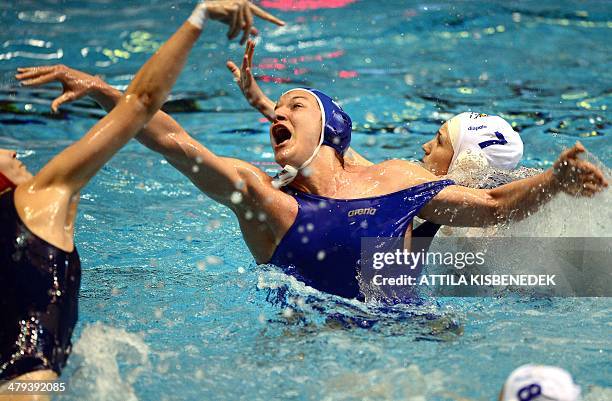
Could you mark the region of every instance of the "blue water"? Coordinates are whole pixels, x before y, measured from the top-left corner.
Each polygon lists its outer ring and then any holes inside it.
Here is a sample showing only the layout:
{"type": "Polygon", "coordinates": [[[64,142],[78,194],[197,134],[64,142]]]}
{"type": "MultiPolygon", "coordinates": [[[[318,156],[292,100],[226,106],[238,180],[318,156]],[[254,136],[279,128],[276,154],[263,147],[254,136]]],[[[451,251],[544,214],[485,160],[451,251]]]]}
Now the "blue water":
{"type": "MultiPolygon", "coordinates": [[[[517,366],[530,362],[560,365],[571,371],[590,400],[612,400],[611,332],[612,304],[609,299],[567,299],[531,300],[511,295],[501,298],[444,299],[422,307],[379,311],[375,306],[343,301],[305,287],[271,267],[255,267],[231,212],[201,195],[190,183],[155,154],[134,142],[121,151],[82,192],[76,238],[83,264],[79,322],[74,338],[75,350],[64,373],[70,391],[57,400],[102,399],[106,400],[297,399],[484,400],[494,400],[506,376],[517,366]],[[369,329],[357,321],[376,322],[369,329]]],[[[525,141],[524,166],[548,168],[561,149],[578,139],[603,163],[610,166],[612,151],[610,140],[612,7],[608,1],[502,2],[441,2],[357,1],[340,8],[277,12],[289,25],[283,29],[259,23],[262,34],[255,55],[260,83],[272,97],[297,84],[319,87],[338,97],[355,122],[354,147],[375,162],[390,158],[421,158],[420,147],[447,117],[466,110],[500,114],[514,123],[525,141]]],[[[32,171],[85,132],[102,113],[87,99],[64,107],[58,115],[49,114],[49,103],[58,93],[57,88],[20,89],[12,76],[16,67],[57,62],[103,76],[110,84],[125,87],[137,69],[190,13],[192,2],[21,1],[0,3],[0,147],[16,148],[32,171]]],[[[223,27],[211,22],[166,105],[181,125],[214,152],[257,162],[272,162],[266,125],[241,97],[224,66],[226,59],[241,60],[242,48],[226,42],[223,27]]],[[[594,208],[587,201],[574,202],[570,213],[578,218],[594,208]]],[[[556,210],[550,220],[536,220],[532,227],[563,221],[568,210],[556,210]]]]}

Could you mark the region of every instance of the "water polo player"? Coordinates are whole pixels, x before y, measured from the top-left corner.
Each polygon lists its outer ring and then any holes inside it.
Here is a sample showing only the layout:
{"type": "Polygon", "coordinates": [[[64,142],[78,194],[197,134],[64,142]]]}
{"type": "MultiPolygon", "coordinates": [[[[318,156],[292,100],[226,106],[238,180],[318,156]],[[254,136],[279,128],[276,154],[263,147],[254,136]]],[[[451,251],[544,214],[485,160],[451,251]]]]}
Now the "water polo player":
{"type": "MultiPolygon", "coordinates": [[[[492,189],[475,189],[458,186],[447,180],[441,180],[428,170],[414,163],[398,160],[389,160],[372,166],[362,166],[342,162],[351,140],[351,119],[330,97],[320,91],[306,88],[297,88],[282,95],[274,108],[274,121],[270,129],[270,139],[276,162],[283,168],[274,179],[255,166],[243,160],[218,156],[191,137],[167,114],[159,112],[137,138],[148,147],[160,153],[204,193],[232,210],[237,218],[245,241],[257,263],[274,263],[307,284],[320,290],[346,297],[364,299],[357,280],[361,237],[404,237],[408,245],[411,238],[410,223],[416,215],[438,224],[461,226],[485,226],[526,217],[559,192],[590,196],[602,190],[607,184],[602,174],[595,166],[577,157],[585,149],[579,144],[563,152],[552,168],[544,173],[492,189]]],[[[61,82],[78,87],[81,94],[89,94],[107,109],[111,108],[120,93],[92,77],[87,80],[81,74],[79,83],[66,74],[55,78],[61,82]],[[86,90],[86,82],[93,82],[86,90]]]]}
{"type": "MultiPolygon", "coordinates": [[[[252,5],[245,1],[216,1],[207,3],[206,9],[198,5],[190,18],[151,58],[137,74],[124,95],[118,98],[112,111],[92,127],[84,137],[57,155],[33,176],[17,158],[14,151],[0,150],[0,311],[0,380],[50,380],[60,374],[70,353],[72,333],[77,320],[77,304],[81,272],[79,255],[74,245],[73,231],[80,191],[110,158],[133,137],[157,112],[178,76],[192,46],[200,35],[205,16],[222,21],[232,21],[233,37],[243,30],[248,34],[252,22],[240,22],[235,16],[250,14],[252,5]]],[[[62,67],[37,67],[21,69],[17,77],[27,86],[51,81],[62,67]]],[[[253,13],[271,21],[280,22],[257,8],[253,8],[253,13]]]]}

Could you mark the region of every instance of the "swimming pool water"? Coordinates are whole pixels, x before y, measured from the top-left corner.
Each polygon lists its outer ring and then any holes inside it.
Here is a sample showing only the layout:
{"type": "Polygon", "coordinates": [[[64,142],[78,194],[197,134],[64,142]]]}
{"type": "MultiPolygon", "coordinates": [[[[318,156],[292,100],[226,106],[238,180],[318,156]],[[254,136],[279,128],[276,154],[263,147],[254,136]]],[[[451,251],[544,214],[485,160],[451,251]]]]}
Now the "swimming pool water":
{"type": "MultiPolygon", "coordinates": [[[[405,307],[382,311],[375,306],[346,301],[314,291],[270,267],[254,265],[230,211],[212,202],[155,154],[135,142],[120,152],[82,192],[76,239],[82,259],[83,277],[74,352],[63,375],[70,389],[60,400],[197,400],[204,399],[423,400],[493,400],[507,375],[517,366],[530,362],[560,365],[572,372],[590,400],[612,400],[610,330],[612,302],[607,298],[529,299],[519,297],[442,299],[419,308],[405,307]]],[[[607,1],[515,2],[320,1],[294,2],[301,10],[286,10],[288,2],[266,0],[263,5],[282,7],[276,12],[289,23],[282,29],[259,23],[262,34],[254,55],[260,83],[273,98],[296,84],[318,87],[336,96],[355,121],[354,147],[375,162],[390,158],[421,158],[420,147],[447,117],[466,110],[500,114],[515,124],[525,143],[524,166],[548,168],[561,149],[578,139],[607,167],[612,159],[610,111],[612,9],[607,1]]],[[[52,116],[48,104],[59,93],[54,88],[20,89],[11,75],[18,66],[60,63],[101,75],[113,85],[124,86],[150,54],[189,15],[193,2],[23,1],[0,4],[0,53],[0,147],[15,147],[31,170],[36,170],[61,149],[85,133],[102,113],[89,101],[78,101],[52,116]]],[[[224,66],[226,59],[241,60],[242,50],[238,43],[226,44],[225,29],[212,21],[199,42],[166,107],[191,134],[215,152],[256,162],[272,162],[266,124],[244,101],[224,66]]],[[[610,197],[605,201],[566,200],[526,225],[532,230],[569,221],[564,233],[583,223],[586,234],[609,236],[610,197]]]]}

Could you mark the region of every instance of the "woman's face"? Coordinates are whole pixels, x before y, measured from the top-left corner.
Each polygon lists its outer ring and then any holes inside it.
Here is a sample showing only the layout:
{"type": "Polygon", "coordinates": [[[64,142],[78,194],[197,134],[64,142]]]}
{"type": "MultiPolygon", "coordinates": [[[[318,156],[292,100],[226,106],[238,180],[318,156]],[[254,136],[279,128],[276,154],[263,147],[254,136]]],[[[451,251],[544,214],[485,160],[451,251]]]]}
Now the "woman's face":
{"type": "Polygon", "coordinates": [[[424,157],[421,160],[425,168],[437,175],[443,175],[447,174],[454,152],[448,132],[448,124],[444,123],[436,134],[433,139],[423,145],[422,148],[425,153],[424,157]]]}
{"type": "Polygon", "coordinates": [[[282,166],[289,165],[298,168],[310,157],[319,142],[321,133],[321,112],[317,101],[313,95],[308,92],[300,90],[296,90],[283,95],[279,100],[275,109],[276,118],[270,129],[270,139],[274,152],[276,162],[282,166]]]}
{"type": "Polygon", "coordinates": [[[0,172],[15,185],[19,185],[31,179],[32,175],[28,171],[23,163],[16,158],[16,151],[5,149],[0,149],[0,172]]]}

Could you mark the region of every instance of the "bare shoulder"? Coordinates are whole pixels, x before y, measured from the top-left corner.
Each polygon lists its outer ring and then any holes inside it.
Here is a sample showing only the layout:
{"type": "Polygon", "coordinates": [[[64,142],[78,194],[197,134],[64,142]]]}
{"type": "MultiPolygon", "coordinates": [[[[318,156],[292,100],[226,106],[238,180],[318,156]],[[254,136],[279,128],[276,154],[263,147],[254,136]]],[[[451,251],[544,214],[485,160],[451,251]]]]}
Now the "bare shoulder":
{"type": "MultiPolygon", "coordinates": [[[[241,182],[236,185],[236,189],[257,205],[258,208],[270,209],[270,205],[284,204],[283,202],[291,201],[291,197],[272,185],[272,177],[256,166],[243,160],[223,157],[224,161],[230,163],[237,171],[240,178],[241,182]]],[[[248,206],[256,206],[252,204],[248,206]]]]}
{"type": "Polygon", "coordinates": [[[251,187],[261,186],[265,188],[269,187],[272,191],[274,189],[271,184],[272,178],[266,173],[256,166],[243,160],[226,157],[222,157],[223,161],[232,165],[239,175],[243,183],[251,187]]]}
{"type": "Polygon", "coordinates": [[[422,168],[417,163],[399,159],[389,159],[373,166],[379,166],[383,168],[392,169],[400,169],[404,170],[407,169],[422,168]]]}
{"type": "Polygon", "coordinates": [[[73,239],[74,225],[79,197],[79,193],[74,194],[63,185],[50,185],[38,190],[34,189],[34,179],[19,185],[16,189],[14,195],[15,210],[25,226],[38,237],[55,246],[67,252],[71,252],[74,248],[73,239]]]}
{"type": "Polygon", "coordinates": [[[404,160],[395,159],[391,159],[369,167],[370,171],[370,174],[375,174],[382,177],[386,177],[401,186],[414,185],[421,183],[424,181],[435,181],[441,179],[424,168],[417,163],[404,160]]]}

